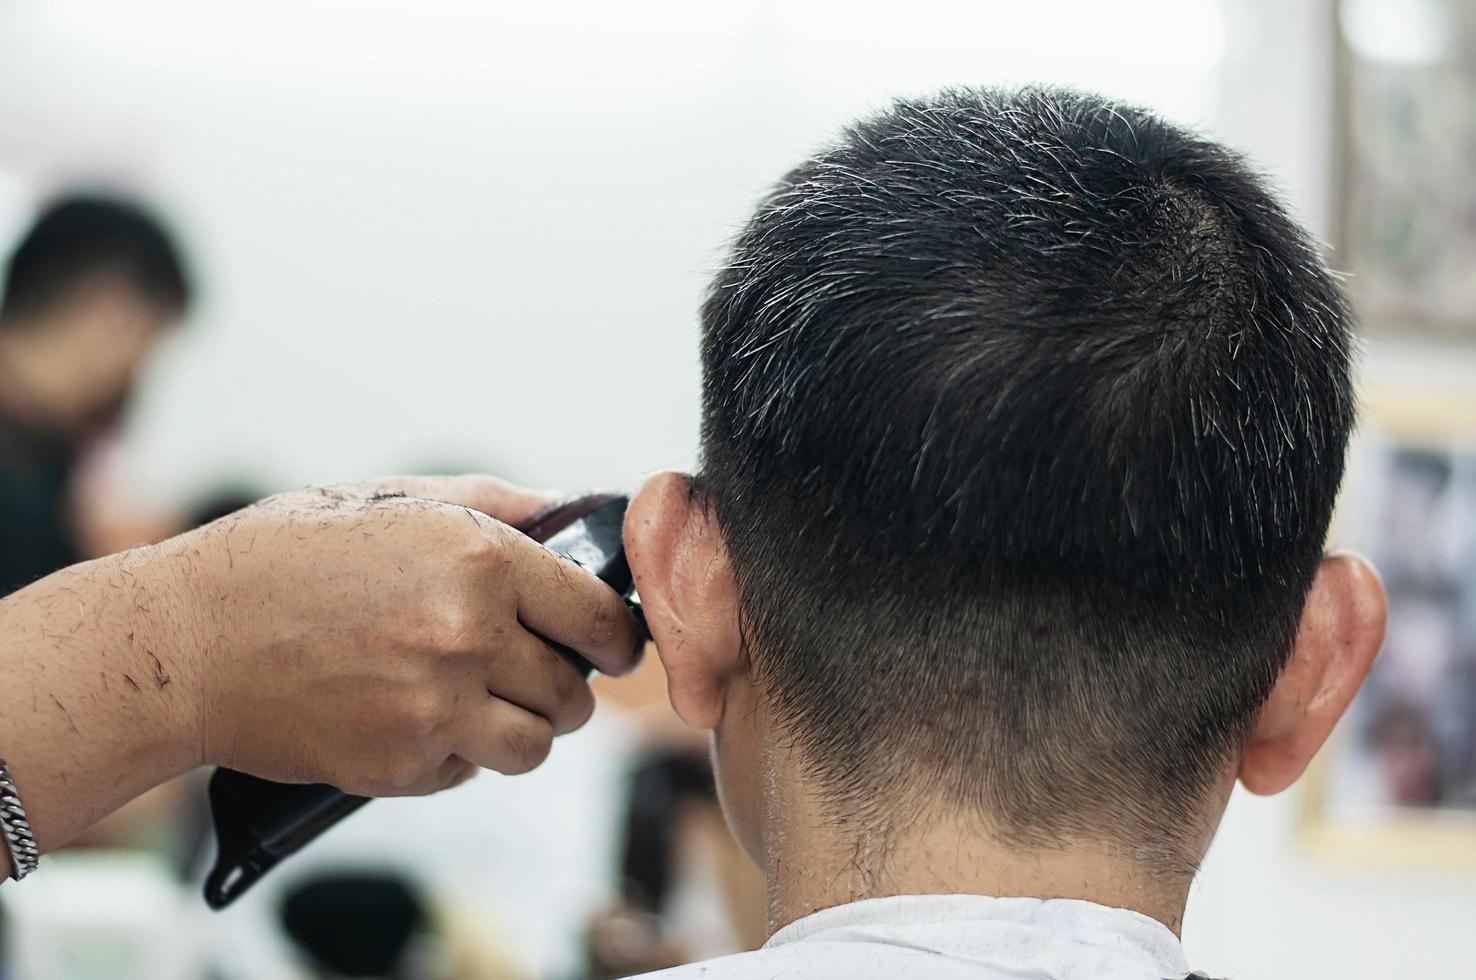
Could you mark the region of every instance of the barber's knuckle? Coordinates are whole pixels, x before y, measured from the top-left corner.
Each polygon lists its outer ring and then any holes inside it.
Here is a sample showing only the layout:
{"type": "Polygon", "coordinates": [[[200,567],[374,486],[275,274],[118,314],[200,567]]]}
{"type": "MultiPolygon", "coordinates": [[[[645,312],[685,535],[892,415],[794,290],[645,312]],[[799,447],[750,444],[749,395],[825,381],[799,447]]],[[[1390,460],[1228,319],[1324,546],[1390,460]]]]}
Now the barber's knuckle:
{"type": "Polygon", "coordinates": [[[621,613],[614,603],[601,598],[595,604],[591,620],[591,640],[598,644],[606,644],[610,642],[616,637],[621,613]]]}
{"type": "Polygon", "coordinates": [[[444,724],[447,713],[445,699],[435,689],[421,689],[401,695],[395,714],[396,727],[401,738],[417,742],[421,742],[436,735],[444,724]]]}
{"type": "Polygon", "coordinates": [[[553,685],[553,692],[556,700],[550,718],[558,733],[567,733],[583,725],[593,710],[593,696],[587,684],[571,671],[559,671],[553,685]]]}
{"type": "Polygon", "coordinates": [[[422,779],[426,771],[426,762],[419,752],[403,752],[391,753],[386,760],[381,776],[382,781],[390,790],[404,790],[413,786],[422,779]]]}
{"type": "Polygon", "coordinates": [[[456,570],[465,575],[479,575],[493,564],[500,550],[496,543],[483,534],[470,533],[457,542],[454,551],[456,570]]]}
{"type": "Polygon", "coordinates": [[[528,718],[509,726],[504,736],[507,754],[506,774],[513,775],[529,772],[543,763],[551,750],[554,735],[551,725],[541,718],[528,718]]]}
{"type": "Polygon", "coordinates": [[[433,605],[428,617],[429,623],[427,634],[431,653],[437,655],[457,655],[472,652],[478,648],[483,625],[483,617],[472,597],[454,594],[443,597],[433,605]]]}
{"type": "Polygon", "coordinates": [[[579,696],[579,689],[584,685],[578,674],[569,668],[563,655],[553,649],[546,649],[544,656],[549,661],[545,665],[549,678],[549,685],[556,704],[567,704],[579,696]]]}
{"type": "Polygon", "coordinates": [[[508,538],[509,530],[498,522],[470,509],[461,508],[462,519],[465,523],[464,532],[456,550],[462,567],[470,573],[481,574],[505,561],[509,545],[508,538]]]}
{"type": "Polygon", "coordinates": [[[593,694],[588,685],[581,680],[575,684],[572,696],[566,703],[570,706],[567,724],[567,730],[571,731],[579,728],[589,721],[595,709],[595,700],[593,694]]]}

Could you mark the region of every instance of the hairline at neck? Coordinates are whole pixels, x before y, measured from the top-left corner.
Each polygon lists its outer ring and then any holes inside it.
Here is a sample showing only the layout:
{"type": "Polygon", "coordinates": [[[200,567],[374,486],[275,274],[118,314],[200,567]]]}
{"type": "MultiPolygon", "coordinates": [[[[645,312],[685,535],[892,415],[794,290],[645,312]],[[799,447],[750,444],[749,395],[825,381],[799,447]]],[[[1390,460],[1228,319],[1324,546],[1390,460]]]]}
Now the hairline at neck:
{"type": "MultiPolygon", "coordinates": [[[[990,831],[985,821],[945,801],[913,801],[905,808],[887,807],[879,814],[843,814],[826,801],[807,775],[792,741],[766,738],[761,866],[766,878],[769,934],[796,920],[820,910],[865,899],[918,894],[967,894],[1000,897],[1079,900],[1134,911],[1159,921],[1178,936],[1195,868],[1165,860],[1162,851],[1108,841],[1066,840],[1052,844],[1022,847],[990,831]]],[[[1202,857],[1217,821],[1209,819],[1205,830],[1184,845],[1202,857]]],[[[1227,782],[1210,817],[1217,817],[1233,783],[1227,782]]]]}

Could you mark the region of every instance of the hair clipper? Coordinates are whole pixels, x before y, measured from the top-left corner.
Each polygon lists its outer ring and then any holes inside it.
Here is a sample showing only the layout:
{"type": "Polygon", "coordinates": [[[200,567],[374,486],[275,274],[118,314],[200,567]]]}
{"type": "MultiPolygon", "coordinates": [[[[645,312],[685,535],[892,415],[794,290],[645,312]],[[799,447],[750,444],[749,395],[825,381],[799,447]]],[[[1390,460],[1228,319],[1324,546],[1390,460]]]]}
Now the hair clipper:
{"type": "MultiPolygon", "coordinates": [[[[210,781],[209,796],[217,845],[217,859],[204,884],[206,903],[215,910],[225,908],[286,857],[292,855],[365,804],[370,798],[351,795],[324,784],[282,784],[223,768],[217,770],[210,781]]],[[[551,550],[580,564],[618,592],[640,618],[640,607],[633,599],[633,579],[623,551],[622,532],[628,497],[605,494],[587,496],[541,511],[518,529],[551,550]]],[[[575,652],[558,644],[552,644],[587,676],[593,667],[575,652]]]]}

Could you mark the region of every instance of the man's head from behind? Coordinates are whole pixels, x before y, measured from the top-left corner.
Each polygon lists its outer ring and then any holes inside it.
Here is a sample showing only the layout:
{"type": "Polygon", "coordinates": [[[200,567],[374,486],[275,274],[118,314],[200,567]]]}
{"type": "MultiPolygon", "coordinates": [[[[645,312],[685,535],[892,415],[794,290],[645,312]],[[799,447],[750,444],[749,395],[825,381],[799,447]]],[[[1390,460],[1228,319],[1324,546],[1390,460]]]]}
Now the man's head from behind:
{"type": "Polygon", "coordinates": [[[782,744],[813,794],[837,820],[906,824],[905,814],[946,811],[974,820],[996,839],[1029,848],[1082,839],[1122,848],[1170,869],[1197,861],[1236,773],[1253,791],[1274,792],[1295,779],[1357,688],[1382,633],[1382,592],[1361,560],[1322,554],[1353,417],[1349,328],[1342,298],[1310,243],[1236,156],[1145,113],[1084,94],[1032,90],[961,92],[896,105],[790,173],[741,232],[703,310],[703,469],[690,488],[675,474],[653,479],[633,506],[627,542],[678,711],[717,730],[717,764],[740,835],[759,851],[763,756],[782,744]]]}
{"type": "Polygon", "coordinates": [[[109,197],[76,195],[59,199],[46,207],[9,256],[0,297],[0,343],[5,346],[10,374],[26,375],[9,383],[27,388],[21,394],[41,403],[47,426],[72,433],[109,418],[126,398],[143,361],[165,327],[181,318],[190,303],[191,289],[185,265],[168,230],[157,219],[135,204],[109,197]]]}

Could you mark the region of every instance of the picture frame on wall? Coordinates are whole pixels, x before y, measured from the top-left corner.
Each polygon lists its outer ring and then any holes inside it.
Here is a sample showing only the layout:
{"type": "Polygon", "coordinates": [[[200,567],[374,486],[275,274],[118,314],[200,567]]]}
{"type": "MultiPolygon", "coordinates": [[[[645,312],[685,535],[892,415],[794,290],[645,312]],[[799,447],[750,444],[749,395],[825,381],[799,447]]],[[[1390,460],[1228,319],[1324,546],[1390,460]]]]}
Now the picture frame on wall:
{"type": "Polygon", "coordinates": [[[1476,344],[1476,114],[1469,97],[1476,88],[1476,5],[1466,0],[1335,0],[1337,28],[1335,46],[1335,268],[1350,274],[1347,284],[1364,331],[1372,335],[1442,337],[1476,344]]]}
{"type": "Polygon", "coordinates": [[[1366,683],[1309,773],[1302,801],[1300,837],[1312,854],[1346,862],[1476,870],[1476,383],[1469,385],[1376,385],[1363,392],[1363,419],[1330,544],[1366,553],[1380,572],[1388,597],[1389,619],[1385,641],[1366,683]]]}

